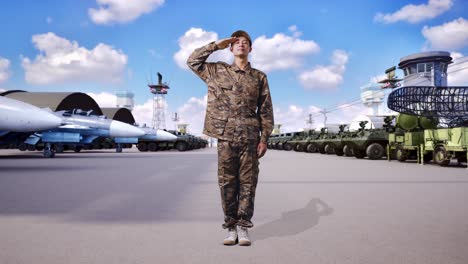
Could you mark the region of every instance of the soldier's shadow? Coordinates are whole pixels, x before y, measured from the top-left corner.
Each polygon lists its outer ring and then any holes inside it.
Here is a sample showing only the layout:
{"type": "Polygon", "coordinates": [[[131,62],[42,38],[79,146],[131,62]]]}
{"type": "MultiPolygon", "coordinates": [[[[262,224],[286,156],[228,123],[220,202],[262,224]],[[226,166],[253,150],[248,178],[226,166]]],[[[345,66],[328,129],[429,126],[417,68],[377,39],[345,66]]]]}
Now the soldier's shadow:
{"type": "Polygon", "coordinates": [[[252,238],[257,241],[273,237],[283,237],[292,236],[303,232],[317,225],[321,217],[329,215],[333,213],[333,209],[321,200],[316,197],[308,202],[308,204],[303,208],[282,213],[281,218],[252,229],[251,234],[252,238]]]}

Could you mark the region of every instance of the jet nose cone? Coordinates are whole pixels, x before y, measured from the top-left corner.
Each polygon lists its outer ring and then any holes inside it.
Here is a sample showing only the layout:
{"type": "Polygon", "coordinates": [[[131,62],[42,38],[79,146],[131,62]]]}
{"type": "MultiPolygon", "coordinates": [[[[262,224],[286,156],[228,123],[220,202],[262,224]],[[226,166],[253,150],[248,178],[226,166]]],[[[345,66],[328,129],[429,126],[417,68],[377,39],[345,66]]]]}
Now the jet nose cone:
{"type": "Polygon", "coordinates": [[[161,130],[157,130],[156,134],[158,139],[158,140],[165,141],[176,141],[178,137],[166,131],[161,130]]]}
{"type": "Polygon", "coordinates": [[[112,137],[139,137],[145,135],[144,131],[136,127],[119,121],[113,120],[111,123],[109,130],[109,135],[112,137]]]}
{"type": "Polygon", "coordinates": [[[33,122],[32,126],[38,128],[34,130],[36,131],[44,130],[48,129],[55,128],[61,125],[62,121],[62,119],[47,111],[43,110],[39,110],[40,114],[39,113],[36,115],[37,119],[33,122]]]}

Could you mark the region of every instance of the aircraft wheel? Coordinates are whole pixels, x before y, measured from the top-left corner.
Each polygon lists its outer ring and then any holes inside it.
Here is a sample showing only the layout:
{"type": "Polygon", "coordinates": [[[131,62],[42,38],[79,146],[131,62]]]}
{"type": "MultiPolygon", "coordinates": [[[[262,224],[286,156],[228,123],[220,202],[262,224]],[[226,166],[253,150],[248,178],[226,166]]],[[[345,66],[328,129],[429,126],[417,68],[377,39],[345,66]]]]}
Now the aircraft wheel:
{"type": "Polygon", "coordinates": [[[43,154],[44,157],[47,158],[53,158],[55,155],[55,151],[51,149],[44,149],[43,154]]]}

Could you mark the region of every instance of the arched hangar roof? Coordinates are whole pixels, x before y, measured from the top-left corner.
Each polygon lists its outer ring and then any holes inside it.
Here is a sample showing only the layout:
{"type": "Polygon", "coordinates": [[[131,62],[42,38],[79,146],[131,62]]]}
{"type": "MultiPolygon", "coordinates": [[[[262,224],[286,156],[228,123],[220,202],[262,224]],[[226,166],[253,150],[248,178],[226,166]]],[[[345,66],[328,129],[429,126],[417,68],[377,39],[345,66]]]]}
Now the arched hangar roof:
{"type": "Polygon", "coordinates": [[[100,115],[104,115],[101,109],[94,99],[88,95],[84,93],[76,92],[68,93],[70,92],[29,92],[18,90],[12,91],[6,91],[0,95],[4,96],[31,104],[41,108],[49,108],[53,111],[69,110],[76,109],[80,109],[86,111],[93,110],[93,114],[100,115]]]}
{"type": "Polygon", "coordinates": [[[126,108],[101,108],[103,113],[107,118],[119,121],[133,125],[135,122],[135,120],[130,110],[126,108]]]}

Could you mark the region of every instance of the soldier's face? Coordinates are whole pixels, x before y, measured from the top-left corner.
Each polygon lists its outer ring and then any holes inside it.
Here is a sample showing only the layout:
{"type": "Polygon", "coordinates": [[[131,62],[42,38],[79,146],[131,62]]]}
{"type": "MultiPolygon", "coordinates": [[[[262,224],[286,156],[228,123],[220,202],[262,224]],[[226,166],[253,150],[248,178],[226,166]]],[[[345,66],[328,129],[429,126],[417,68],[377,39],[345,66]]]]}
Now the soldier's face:
{"type": "Polygon", "coordinates": [[[230,49],[234,56],[246,56],[250,53],[252,49],[250,46],[248,39],[244,37],[237,37],[237,40],[231,45],[230,49]]]}

